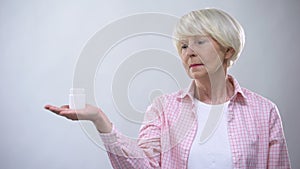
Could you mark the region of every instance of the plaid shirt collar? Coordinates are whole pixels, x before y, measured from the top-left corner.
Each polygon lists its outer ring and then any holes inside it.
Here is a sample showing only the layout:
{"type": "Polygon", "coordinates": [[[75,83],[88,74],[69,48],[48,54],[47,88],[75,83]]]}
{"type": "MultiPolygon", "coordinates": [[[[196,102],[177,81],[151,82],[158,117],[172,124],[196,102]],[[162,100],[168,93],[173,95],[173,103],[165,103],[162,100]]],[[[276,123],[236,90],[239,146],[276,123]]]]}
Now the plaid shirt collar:
{"type": "MultiPolygon", "coordinates": [[[[194,93],[196,85],[195,84],[195,80],[192,80],[192,81],[189,86],[189,87],[182,91],[182,93],[176,98],[181,99],[182,99],[187,97],[191,99],[192,101],[194,98],[194,93]]],[[[242,90],[238,82],[233,76],[229,75],[227,75],[229,80],[233,83],[234,87],[234,94],[231,99],[232,100],[238,96],[238,94],[241,95],[244,100],[247,98],[243,91],[242,90]]]]}

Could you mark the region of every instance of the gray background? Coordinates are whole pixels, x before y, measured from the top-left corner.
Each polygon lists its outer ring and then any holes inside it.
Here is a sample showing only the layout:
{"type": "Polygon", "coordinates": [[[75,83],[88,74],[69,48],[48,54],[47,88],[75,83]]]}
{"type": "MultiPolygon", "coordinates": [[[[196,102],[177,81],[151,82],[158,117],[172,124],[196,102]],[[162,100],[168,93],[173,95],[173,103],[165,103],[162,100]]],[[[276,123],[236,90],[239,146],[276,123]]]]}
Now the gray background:
{"type": "MultiPolygon", "coordinates": [[[[76,62],[81,50],[89,38],[97,31],[109,23],[121,17],[142,12],[158,12],[180,16],[192,10],[207,7],[216,7],[226,10],[238,19],[244,27],[246,34],[246,45],[241,57],[237,63],[230,71],[239,81],[241,85],[261,94],[275,102],[278,106],[281,114],[293,168],[300,168],[299,128],[300,128],[298,107],[299,103],[299,58],[300,1],[293,0],[287,1],[272,0],[224,1],[208,0],[174,1],[170,0],[158,1],[124,1],[120,0],[102,1],[60,1],[56,0],[34,1],[0,0],[0,81],[1,118],[0,129],[1,133],[0,146],[0,168],[11,169],[21,168],[25,169],[40,168],[48,169],[69,168],[96,168],[111,168],[106,152],[94,144],[83,131],[78,123],[66,120],[43,110],[43,106],[48,103],[59,105],[67,103],[68,99],[68,91],[71,86],[76,62]]],[[[109,59],[99,69],[95,78],[97,103],[105,110],[117,127],[122,128],[123,132],[129,135],[136,136],[138,128],[138,124],[131,124],[123,118],[116,115],[109,91],[104,88],[110,85],[107,79],[111,79],[115,68],[106,65],[112,64],[119,65],[123,53],[130,53],[129,48],[136,50],[151,47],[158,47],[176,53],[170,41],[159,37],[144,36],[127,41],[110,53],[109,59]],[[119,56],[114,58],[114,54],[119,56]]],[[[136,77],[135,81],[129,89],[129,97],[136,108],[143,111],[150,102],[146,96],[150,94],[149,90],[139,95],[133,89],[142,90],[141,85],[148,87],[153,81],[160,82],[158,87],[168,92],[178,89],[170,77],[158,71],[152,71],[136,77]]]]}

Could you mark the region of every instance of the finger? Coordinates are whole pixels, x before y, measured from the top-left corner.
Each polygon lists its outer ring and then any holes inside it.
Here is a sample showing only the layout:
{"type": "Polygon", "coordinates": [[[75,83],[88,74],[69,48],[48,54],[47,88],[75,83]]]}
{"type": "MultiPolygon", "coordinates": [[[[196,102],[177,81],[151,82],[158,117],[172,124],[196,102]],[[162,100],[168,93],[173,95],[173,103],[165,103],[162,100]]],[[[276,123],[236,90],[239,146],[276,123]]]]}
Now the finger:
{"type": "Polygon", "coordinates": [[[69,105],[64,105],[59,107],[51,105],[45,105],[44,108],[47,109],[55,109],[60,110],[58,109],[63,110],[69,109],[69,105]]]}
{"type": "Polygon", "coordinates": [[[58,108],[55,106],[50,105],[46,105],[45,108],[46,109],[55,113],[59,112],[58,111],[58,108]]]}
{"type": "Polygon", "coordinates": [[[68,108],[58,107],[53,107],[49,108],[52,109],[56,111],[60,111],[58,112],[63,111],[70,110],[68,108]]]}
{"type": "Polygon", "coordinates": [[[82,114],[82,111],[81,110],[71,109],[65,109],[67,110],[63,110],[59,112],[60,115],[64,115],[73,114],[78,116],[78,115],[82,114]]]}
{"type": "Polygon", "coordinates": [[[63,105],[59,108],[64,108],[69,109],[69,105],[63,105]]]}
{"type": "Polygon", "coordinates": [[[52,109],[59,108],[59,107],[52,105],[47,105],[43,107],[47,109],[52,109]]]}
{"type": "Polygon", "coordinates": [[[45,105],[44,108],[46,109],[48,109],[53,106],[51,105],[45,105]]]}
{"type": "Polygon", "coordinates": [[[76,111],[72,110],[64,110],[66,111],[62,111],[58,114],[72,120],[78,120],[78,115],[77,117],[76,111]]]}
{"type": "Polygon", "coordinates": [[[46,109],[55,113],[58,114],[62,111],[69,110],[66,108],[61,108],[54,106],[50,106],[52,105],[48,106],[47,105],[46,109]]]}
{"type": "Polygon", "coordinates": [[[49,107],[48,110],[54,113],[59,114],[59,112],[60,112],[58,107],[51,106],[53,107],[49,107]]]}

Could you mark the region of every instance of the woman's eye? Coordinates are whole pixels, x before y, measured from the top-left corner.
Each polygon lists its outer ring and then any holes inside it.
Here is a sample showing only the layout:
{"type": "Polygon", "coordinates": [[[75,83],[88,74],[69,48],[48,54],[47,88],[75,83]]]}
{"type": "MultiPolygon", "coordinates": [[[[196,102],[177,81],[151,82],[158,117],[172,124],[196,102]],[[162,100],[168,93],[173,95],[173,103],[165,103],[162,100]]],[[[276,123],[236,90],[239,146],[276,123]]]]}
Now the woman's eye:
{"type": "Polygon", "coordinates": [[[198,44],[203,44],[207,41],[203,40],[200,40],[199,39],[198,44]]]}
{"type": "Polygon", "coordinates": [[[180,47],[183,49],[185,49],[189,46],[185,44],[180,47]]]}

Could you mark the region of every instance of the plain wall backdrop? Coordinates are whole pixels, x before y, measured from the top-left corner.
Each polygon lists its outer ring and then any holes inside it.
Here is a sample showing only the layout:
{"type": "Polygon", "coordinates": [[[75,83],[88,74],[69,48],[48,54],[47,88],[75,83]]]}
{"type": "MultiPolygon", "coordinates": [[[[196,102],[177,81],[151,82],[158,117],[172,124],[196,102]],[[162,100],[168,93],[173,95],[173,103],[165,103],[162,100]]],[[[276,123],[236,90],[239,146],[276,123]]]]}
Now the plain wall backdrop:
{"type": "MultiPolygon", "coordinates": [[[[300,15],[300,1],[294,0],[285,1],[275,0],[267,0],[263,1],[255,0],[240,1],[228,0],[195,0],[185,1],[159,0],[133,1],[113,0],[109,1],[51,0],[38,1],[34,0],[25,1],[17,0],[0,0],[0,96],[1,118],[0,129],[1,133],[0,146],[0,168],[7,169],[31,169],[35,168],[52,169],[70,168],[74,169],[89,168],[87,169],[112,168],[105,152],[95,144],[81,128],[78,122],[69,121],[44,110],[43,106],[49,103],[57,105],[67,104],[68,100],[68,92],[72,84],[73,74],[77,59],[86,42],[98,31],[106,25],[122,17],[143,12],[154,12],[181,16],[192,10],[208,7],[214,7],[223,9],[231,14],[240,21],[246,31],[246,46],[240,58],[230,71],[239,81],[241,85],[266,97],[276,103],[279,108],[283,123],[293,169],[300,168],[299,124],[299,77],[300,49],[299,45],[300,15]]],[[[111,120],[128,135],[137,135],[138,126],[119,116],[113,115],[115,110],[110,94],[110,90],[102,91],[111,84],[111,72],[115,72],[115,66],[120,64],[123,54],[149,47],[166,49],[176,54],[175,49],[169,40],[157,37],[146,36],[131,39],[117,47],[109,54],[103,66],[99,68],[95,81],[97,102],[112,119],[111,120]]],[[[170,77],[160,72],[151,71],[137,76],[128,92],[132,102],[137,109],[144,110],[149,103],[147,96],[149,90],[145,92],[141,86],[148,87],[155,77],[156,86],[170,92],[177,89],[170,77]]]]}

